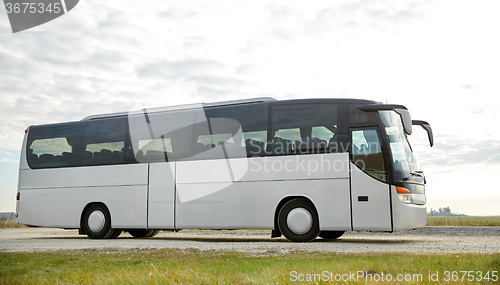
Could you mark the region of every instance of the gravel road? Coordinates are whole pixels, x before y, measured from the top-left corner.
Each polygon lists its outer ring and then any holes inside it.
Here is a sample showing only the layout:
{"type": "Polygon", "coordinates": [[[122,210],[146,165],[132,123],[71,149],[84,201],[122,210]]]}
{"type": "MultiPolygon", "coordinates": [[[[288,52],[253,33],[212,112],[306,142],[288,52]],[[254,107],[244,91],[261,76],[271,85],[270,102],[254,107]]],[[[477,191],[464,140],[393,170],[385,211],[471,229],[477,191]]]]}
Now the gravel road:
{"type": "Polygon", "coordinates": [[[37,228],[15,229],[0,229],[0,251],[7,252],[25,252],[82,249],[109,249],[118,250],[176,248],[181,249],[196,248],[202,250],[229,250],[246,252],[257,255],[282,254],[293,251],[346,252],[350,253],[373,252],[441,253],[500,253],[500,227],[426,227],[421,229],[390,233],[348,232],[338,240],[329,241],[319,238],[312,242],[306,243],[292,243],[283,238],[270,239],[270,231],[200,231],[162,232],[153,238],[136,239],[124,232],[118,239],[108,240],[92,240],[74,230],[68,231],[59,229],[37,228]]]}

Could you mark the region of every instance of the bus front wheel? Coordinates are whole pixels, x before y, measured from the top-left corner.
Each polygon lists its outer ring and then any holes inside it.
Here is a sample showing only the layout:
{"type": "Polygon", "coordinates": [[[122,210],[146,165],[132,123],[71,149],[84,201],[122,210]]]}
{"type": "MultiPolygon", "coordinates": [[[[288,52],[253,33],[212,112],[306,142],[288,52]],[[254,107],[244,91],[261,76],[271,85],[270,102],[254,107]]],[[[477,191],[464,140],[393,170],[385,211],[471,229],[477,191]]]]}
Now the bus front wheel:
{"type": "Polygon", "coordinates": [[[111,219],[109,211],[105,205],[101,204],[93,204],[86,210],[83,216],[82,221],[82,225],[83,229],[87,236],[93,239],[116,238],[121,232],[121,230],[111,229],[111,219]]]}
{"type": "Polygon", "coordinates": [[[314,240],[320,232],[319,227],[319,221],[316,209],[310,201],[302,198],[298,198],[288,201],[281,209],[278,216],[278,225],[281,232],[288,240],[295,242],[306,242],[314,240]]]}

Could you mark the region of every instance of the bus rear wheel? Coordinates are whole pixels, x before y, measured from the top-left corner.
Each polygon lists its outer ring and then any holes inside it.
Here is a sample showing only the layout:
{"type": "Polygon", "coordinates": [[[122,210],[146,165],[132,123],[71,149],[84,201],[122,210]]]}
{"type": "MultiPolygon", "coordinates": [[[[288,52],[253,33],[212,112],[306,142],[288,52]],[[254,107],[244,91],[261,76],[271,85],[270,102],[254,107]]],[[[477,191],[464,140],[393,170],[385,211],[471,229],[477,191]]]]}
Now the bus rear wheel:
{"type": "Polygon", "coordinates": [[[128,230],[129,234],[136,238],[148,237],[152,237],[156,235],[161,231],[157,230],[152,230],[139,229],[135,230],[128,230]]]}
{"type": "Polygon", "coordinates": [[[295,242],[306,242],[314,240],[320,232],[319,227],[319,221],[316,209],[310,201],[302,198],[298,198],[289,201],[280,210],[278,217],[278,225],[281,232],[288,240],[295,242]]]}
{"type": "Polygon", "coordinates": [[[105,205],[101,204],[93,204],[86,210],[82,218],[82,225],[83,229],[87,236],[93,239],[113,238],[118,236],[121,232],[121,230],[111,229],[111,219],[109,211],[105,205]]]}
{"type": "Polygon", "coordinates": [[[321,238],[326,239],[336,239],[342,236],[345,232],[346,231],[321,231],[319,235],[321,238]]]}

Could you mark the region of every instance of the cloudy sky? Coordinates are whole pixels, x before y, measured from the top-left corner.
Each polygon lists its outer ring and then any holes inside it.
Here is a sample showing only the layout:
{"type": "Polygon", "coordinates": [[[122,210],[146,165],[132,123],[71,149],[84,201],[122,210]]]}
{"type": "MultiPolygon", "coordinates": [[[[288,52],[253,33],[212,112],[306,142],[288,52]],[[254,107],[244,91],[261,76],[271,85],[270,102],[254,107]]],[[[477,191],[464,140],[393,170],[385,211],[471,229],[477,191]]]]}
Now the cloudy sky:
{"type": "Polygon", "coordinates": [[[496,1],[195,1],[165,1],[83,0],[66,15],[36,28],[12,34],[5,7],[0,8],[0,211],[14,211],[19,155],[25,128],[30,125],[76,120],[92,114],[126,111],[148,95],[170,105],[240,99],[267,96],[279,99],[308,98],[361,98],[406,105],[414,119],[426,120],[432,125],[435,136],[435,147],[429,149],[425,132],[419,128],[411,135],[427,178],[428,208],[451,207],[452,211],[473,215],[500,215],[500,190],[496,179],[500,172],[500,133],[495,126],[500,118],[500,42],[498,38],[500,4],[496,1]],[[197,93],[179,94],[171,87],[193,81],[199,89],[197,93]]]}

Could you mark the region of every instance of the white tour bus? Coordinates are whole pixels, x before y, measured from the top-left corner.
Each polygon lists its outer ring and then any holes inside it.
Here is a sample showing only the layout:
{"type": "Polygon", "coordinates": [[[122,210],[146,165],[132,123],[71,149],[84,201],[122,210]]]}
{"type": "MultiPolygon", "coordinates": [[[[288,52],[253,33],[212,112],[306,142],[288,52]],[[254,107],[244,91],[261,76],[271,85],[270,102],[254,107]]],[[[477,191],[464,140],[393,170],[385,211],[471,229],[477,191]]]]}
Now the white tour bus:
{"type": "Polygon", "coordinates": [[[404,106],[357,99],[312,99],[280,101],[270,98],[255,99],[149,109],[130,112],[90,116],[80,121],[55,124],[30,126],[26,131],[21,154],[17,204],[18,221],[25,225],[71,229],[76,229],[92,238],[115,238],[125,230],[135,237],[152,237],[161,230],[199,229],[270,229],[273,237],[284,236],[292,241],[310,241],[319,236],[326,239],[338,239],[345,231],[356,230],[389,232],[423,227],[426,223],[425,177],[420,169],[407,136],[412,133],[412,125],[421,125],[427,132],[432,147],[433,141],[432,130],[426,121],[412,121],[409,113],[404,106]]]}

